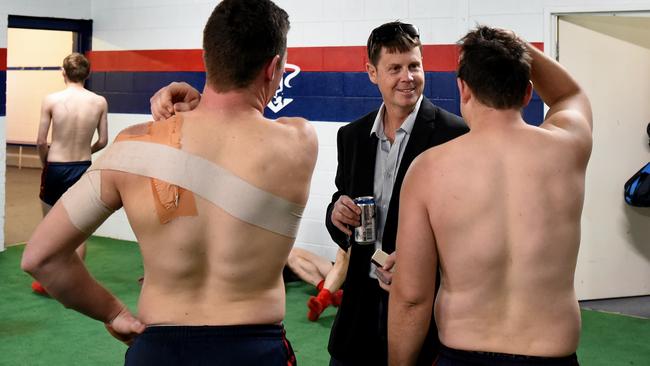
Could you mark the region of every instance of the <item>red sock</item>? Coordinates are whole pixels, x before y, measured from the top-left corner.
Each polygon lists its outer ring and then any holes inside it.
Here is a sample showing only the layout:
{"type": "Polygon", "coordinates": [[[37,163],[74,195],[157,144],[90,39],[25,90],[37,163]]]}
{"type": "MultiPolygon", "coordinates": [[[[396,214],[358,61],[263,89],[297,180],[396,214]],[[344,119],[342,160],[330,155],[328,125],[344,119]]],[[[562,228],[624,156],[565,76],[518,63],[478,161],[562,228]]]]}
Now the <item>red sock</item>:
{"type": "Polygon", "coordinates": [[[323,307],[324,308],[332,304],[332,295],[331,293],[328,289],[324,288],[323,289],[322,288],[317,296],[317,298],[323,307]]]}
{"type": "Polygon", "coordinates": [[[332,305],[335,307],[339,307],[342,301],[343,294],[343,290],[341,289],[339,289],[332,294],[331,299],[332,305]]]}
{"type": "Polygon", "coordinates": [[[48,296],[48,294],[44,287],[37,281],[33,281],[31,285],[32,290],[36,293],[37,293],[41,295],[48,296]]]}
{"type": "Polygon", "coordinates": [[[325,280],[324,279],[320,281],[316,286],[317,290],[320,292],[323,288],[325,280]]]}
{"type": "Polygon", "coordinates": [[[326,289],[322,289],[316,297],[312,296],[309,299],[307,303],[309,310],[307,316],[310,321],[317,321],[320,315],[331,303],[331,295],[330,291],[326,289]]]}

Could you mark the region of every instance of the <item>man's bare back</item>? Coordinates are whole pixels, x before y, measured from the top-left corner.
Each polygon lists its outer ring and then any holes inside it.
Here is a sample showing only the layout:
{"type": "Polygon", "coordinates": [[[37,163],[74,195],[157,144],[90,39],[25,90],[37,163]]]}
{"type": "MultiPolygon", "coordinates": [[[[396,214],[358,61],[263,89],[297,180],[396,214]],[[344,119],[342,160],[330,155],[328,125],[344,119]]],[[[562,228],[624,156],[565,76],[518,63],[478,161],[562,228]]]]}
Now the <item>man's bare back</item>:
{"type": "MultiPolygon", "coordinates": [[[[43,214],[47,214],[51,208],[68,189],[77,182],[91,164],[91,154],[104,148],[108,142],[107,121],[107,104],[104,98],[85,89],[83,84],[90,72],[90,62],[80,53],[73,53],[64,58],[62,76],[66,85],[66,89],[46,96],[42,102],[37,142],[38,153],[43,167],[39,197],[43,214]],[[48,146],[48,134],[52,126],[52,143],[48,146]],[[91,145],[95,130],[98,134],[97,141],[91,145]]],[[[36,293],[46,294],[45,289],[37,282],[33,282],[32,288],[36,293]]],[[[81,244],[77,251],[81,258],[85,258],[85,244],[81,244]]]]}
{"type": "Polygon", "coordinates": [[[417,188],[423,192],[436,240],[441,269],[441,287],[436,299],[435,313],[442,343],[451,348],[544,356],[566,356],[577,348],[580,325],[580,316],[573,285],[573,280],[580,237],[580,220],[584,191],[585,169],[588,155],[576,153],[573,142],[559,132],[527,125],[522,122],[488,129],[474,128],[468,134],[423,155],[421,164],[437,168],[424,172],[424,178],[417,181],[417,188]]]}
{"type": "MultiPolygon", "coordinates": [[[[140,319],[147,324],[219,325],[242,324],[268,324],[281,322],[284,317],[284,289],[281,272],[295,239],[244,222],[230,215],[221,208],[195,194],[198,216],[177,218],[163,225],[156,216],[149,178],[126,173],[102,171],[104,181],[118,193],[123,205],[141,248],[145,271],[145,278],[138,307],[140,319]]],[[[256,187],[299,205],[306,204],[317,144],[314,130],[305,120],[297,118],[269,121],[253,114],[218,114],[206,112],[199,110],[182,114],[181,150],[208,160],[238,176],[256,187]]],[[[146,126],[140,125],[126,130],[123,134],[142,135],[146,126]]],[[[259,202],[258,210],[263,210],[264,202],[259,202]]],[[[185,174],[202,174],[189,171],[185,174]]]]}
{"type": "Polygon", "coordinates": [[[397,260],[389,307],[389,339],[391,364],[408,366],[417,354],[432,305],[442,345],[439,364],[504,364],[505,360],[523,365],[536,363],[530,356],[550,357],[545,364],[575,365],[580,331],[580,314],[573,283],[580,238],[580,224],[585,188],[585,172],[591,149],[591,106],[582,89],[559,64],[508,31],[480,26],[463,37],[458,77],[462,113],[470,128],[470,133],[422,153],[411,165],[403,184],[396,254],[397,260]],[[521,110],[532,98],[532,85],[550,108],[541,127],[529,126],[522,118],[521,110]],[[439,267],[441,282],[434,299],[434,289],[439,267]]]}
{"type": "Polygon", "coordinates": [[[107,104],[105,98],[85,89],[80,84],[70,83],[66,89],[49,95],[43,100],[38,140],[39,146],[47,142],[47,136],[50,124],[52,128],[52,142],[46,154],[47,162],[65,162],[86,161],[90,160],[91,154],[106,145],[107,135],[107,104]],[[98,131],[98,142],[92,146],[92,139],[95,131],[98,131]]]}
{"type": "MultiPolygon", "coordinates": [[[[209,364],[213,363],[282,365],[295,364],[295,358],[281,323],[284,316],[285,297],[281,273],[296,236],[309,191],[311,177],[317,158],[318,144],[314,127],[302,118],[284,118],[274,121],[263,118],[264,110],[281,82],[286,59],[286,38],[289,27],[289,15],[270,0],[250,2],[223,0],[215,7],[206,24],[204,34],[204,63],[206,67],[206,82],[202,96],[192,88],[197,98],[196,109],[167,119],[127,128],[53,208],[33,234],[23,254],[22,268],[41,281],[50,294],[66,306],[105,323],[110,334],[131,346],[125,357],[125,364],[209,364]],[[136,316],[116,297],[92,278],[73,250],[115,210],[123,206],[141,249],[145,275],[136,316]],[[247,32],[241,32],[241,24],[246,24],[247,32]],[[251,44],[265,44],[260,50],[251,44]]],[[[171,104],[179,96],[167,87],[154,96],[164,98],[163,105],[171,104]]]]}

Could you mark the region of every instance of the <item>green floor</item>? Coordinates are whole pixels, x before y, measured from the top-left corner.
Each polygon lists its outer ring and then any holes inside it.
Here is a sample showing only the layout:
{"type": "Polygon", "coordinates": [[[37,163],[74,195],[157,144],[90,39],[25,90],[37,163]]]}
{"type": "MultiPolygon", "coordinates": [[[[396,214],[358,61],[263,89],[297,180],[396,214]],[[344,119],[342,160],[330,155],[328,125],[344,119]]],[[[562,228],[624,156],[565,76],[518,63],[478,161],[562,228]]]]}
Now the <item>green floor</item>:
{"type": "MultiPolygon", "coordinates": [[[[116,341],[105,332],[102,324],[66,309],[53,300],[33,294],[30,290],[31,279],[18,268],[23,245],[9,248],[0,255],[0,365],[119,365],[123,363],[123,357],[126,347],[116,341]]],[[[582,365],[593,366],[650,365],[650,320],[588,311],[583,311],[583,332],[578,353],[582,365]]],[[[92,273],[134,310],[139,290],[138,277],[143,273],[138,249],[134,243],[93,237],[88,248],[87,263],[92,273]]],[[[326,349],[329,332],[334,316],[334,309],[328,309],[316,324],[306,320],[306,300],[313,290],[310,286],[300,283],[289,283],[287,287],[287,313],[285,325],[301,366],[327,365],[329,360],[326,349]]]]}

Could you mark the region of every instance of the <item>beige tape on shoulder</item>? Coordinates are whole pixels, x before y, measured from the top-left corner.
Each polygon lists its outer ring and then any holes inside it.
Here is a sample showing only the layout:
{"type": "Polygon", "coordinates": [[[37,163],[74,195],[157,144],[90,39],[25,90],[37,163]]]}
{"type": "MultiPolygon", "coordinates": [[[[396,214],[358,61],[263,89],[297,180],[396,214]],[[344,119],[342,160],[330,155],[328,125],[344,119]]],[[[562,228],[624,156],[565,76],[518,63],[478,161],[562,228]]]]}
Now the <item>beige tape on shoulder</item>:
{"type": "Polygon", "coordinates": [[[298,230],[304,207],[256,187],[225,169],[210,161],[200,157],[166,145],[139,141],[122,141],[114,143],[88,170],[115,170],[158,179],[184,188],[204,198],[240,220],[288,237],[295,238],[298,230]]]}
{"type": "Polygon", "coordinates": [[[62,203],[73,225],[81,231],[89,235],[93,233],[114,211],[106,206],[101,199],[101,171],[87,171],[79,180],[79,181],[66,191],[61,198],[62,203]]]}

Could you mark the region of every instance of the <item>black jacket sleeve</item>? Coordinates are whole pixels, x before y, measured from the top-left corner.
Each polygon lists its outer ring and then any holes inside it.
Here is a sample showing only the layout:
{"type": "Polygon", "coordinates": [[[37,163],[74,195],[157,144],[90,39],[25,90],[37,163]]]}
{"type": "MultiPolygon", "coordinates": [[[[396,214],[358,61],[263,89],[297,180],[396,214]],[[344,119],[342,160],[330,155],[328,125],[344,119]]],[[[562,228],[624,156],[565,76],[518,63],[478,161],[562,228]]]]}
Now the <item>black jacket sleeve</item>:
{"type": "Polygon", "coordinates": [[[333,195],[330,203],[327,208],[325,220],[326,227],[333,241],[343,249],[346,251],[350,244],[348,236],[337,228],[332,222],[331,217],[335,203],[341,195],[347,194],[344,189],[345,183],[345,162],[344,155],[345,145],[343,135],[343,128],[340,128],[337,134],[337,156],[338,162],[335,183],[337,190],[333,195]]]}

